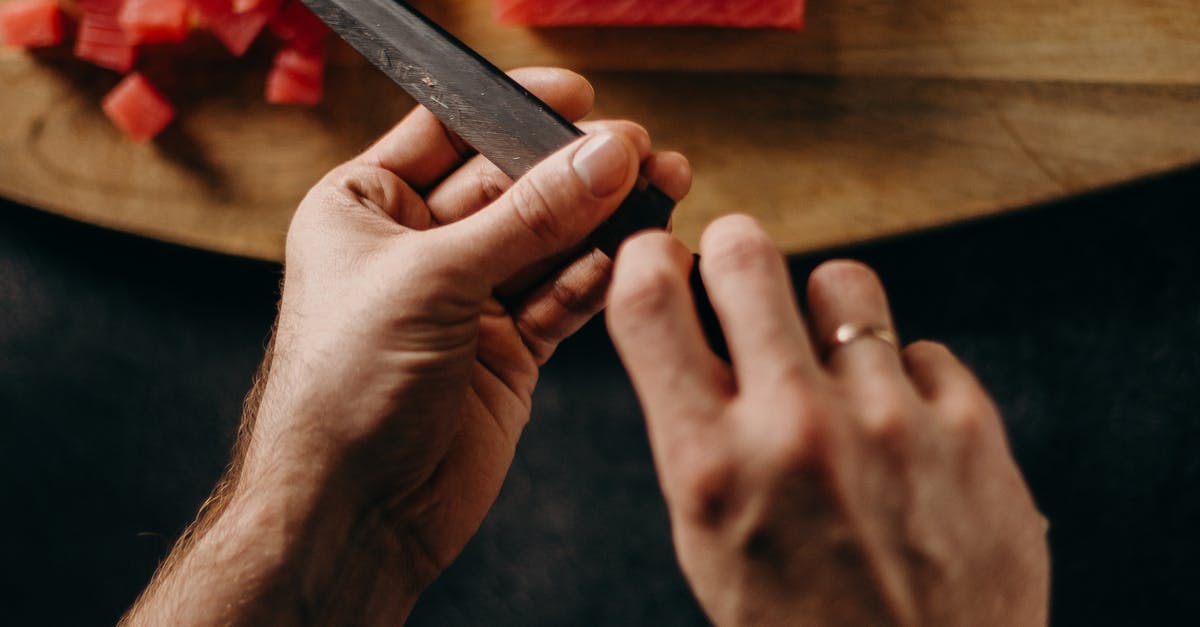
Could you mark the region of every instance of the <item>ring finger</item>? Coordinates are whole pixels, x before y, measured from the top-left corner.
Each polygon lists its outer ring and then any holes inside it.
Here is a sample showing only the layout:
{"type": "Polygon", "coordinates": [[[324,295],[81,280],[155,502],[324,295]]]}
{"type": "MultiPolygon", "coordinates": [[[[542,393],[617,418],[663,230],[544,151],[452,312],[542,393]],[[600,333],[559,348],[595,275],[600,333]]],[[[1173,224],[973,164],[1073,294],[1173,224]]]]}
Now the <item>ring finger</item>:
{"type": "Polygon", "coordinates": [[[832,261],[824,264],[813,271],[808,284],[808,301],[816,342],[821,346],[827,368],[836,376],[850,378],[858,382],[906,380],[899,353],[898,342],[884,289],[878,278],[871,269],[859,263],[847,261],[832,261]]]}

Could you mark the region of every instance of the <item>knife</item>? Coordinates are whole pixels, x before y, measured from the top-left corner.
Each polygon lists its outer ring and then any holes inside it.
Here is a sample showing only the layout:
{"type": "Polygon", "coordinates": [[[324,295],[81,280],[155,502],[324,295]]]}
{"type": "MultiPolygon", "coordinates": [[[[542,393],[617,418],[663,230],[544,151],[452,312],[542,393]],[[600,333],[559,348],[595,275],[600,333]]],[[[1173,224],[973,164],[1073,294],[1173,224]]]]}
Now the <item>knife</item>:
{"type": "MultiPolygon", "coordinates": [[[[315,15],[449,128],[513,180],[520,178],[539,162],[583,135],[582,131],[466,45],[402,0],[302,0],[315,15]]],[[[613,215],[593,233],[588,241],[613,259],[621,241],[639,230],[667,227],[675,201],[640,176],[637,184],[613,215]]],[[[699,257],[694,259],[690,283],[701,323],[711,348],[723,358],[728,359],[724,338],[699,276],[699,257]]]]}

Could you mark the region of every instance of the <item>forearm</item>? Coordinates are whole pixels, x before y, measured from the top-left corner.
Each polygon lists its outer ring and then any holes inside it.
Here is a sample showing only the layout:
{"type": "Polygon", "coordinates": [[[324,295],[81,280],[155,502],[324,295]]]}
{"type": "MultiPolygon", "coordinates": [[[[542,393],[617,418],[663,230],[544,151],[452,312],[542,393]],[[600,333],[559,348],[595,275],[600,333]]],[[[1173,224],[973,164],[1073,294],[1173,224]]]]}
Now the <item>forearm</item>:
{"type": "Polygon", "coordinates": [[[121,625],[200,624],[232,625],[243,624],[397,624],[403,621],[424,584],[405,580],[403,558],[392,544],[392,530],[384,528],[370,508],[351,502],[320,469],[310,464],[261,464],[247,472],[247,456],[267,385],[274,347],[268,346],[267,357],[246,400],[232,465],[133,607],[123,619],[121,625]]]}
{"type": "Polygon", "coordinates": [[[126,618],[123,625],[200,624],[231,625],[398,624],[404,620],[423,584],[405,580],[404,559],[377,518],[366,510],[347,507],[325,489],[311,490],[300,488],[305,482],[281,477],[277,480],[236,487],[211,520],[199,520],[190,541],[182,543],[126,618]]]}

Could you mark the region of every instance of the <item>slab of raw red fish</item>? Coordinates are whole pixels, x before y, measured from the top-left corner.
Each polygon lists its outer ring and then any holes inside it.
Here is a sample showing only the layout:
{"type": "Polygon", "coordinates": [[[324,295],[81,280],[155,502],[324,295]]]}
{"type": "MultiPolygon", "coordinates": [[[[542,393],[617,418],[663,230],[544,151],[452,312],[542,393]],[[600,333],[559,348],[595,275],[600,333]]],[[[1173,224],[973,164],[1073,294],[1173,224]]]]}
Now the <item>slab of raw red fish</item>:
{"type": "Polygon", "coordinates": [[[104,112],[122,132],[135,142],[146,142],[158,135],[171,121],[175,115],[174,109],[168,100],[147,80],[139,73],[134,72],[128,75],[103,98],[101,105],[104,112]]]}
{"type": "Polygon", "coordinates": [[[0,45],[22,48],[34,48],[54,45],[63,42],[63,30],[61,10],[55,0],[17,0],[19,1],[0,4],[0,45]]]}
{"type": "Polygon", "coordinates": [[[619,26],[698,26],[765,27],[800,29],[803,24],[804,0],[495,0],[495,15],[501,23],[514,25],[545,26],[600,25],[619,26]]]}

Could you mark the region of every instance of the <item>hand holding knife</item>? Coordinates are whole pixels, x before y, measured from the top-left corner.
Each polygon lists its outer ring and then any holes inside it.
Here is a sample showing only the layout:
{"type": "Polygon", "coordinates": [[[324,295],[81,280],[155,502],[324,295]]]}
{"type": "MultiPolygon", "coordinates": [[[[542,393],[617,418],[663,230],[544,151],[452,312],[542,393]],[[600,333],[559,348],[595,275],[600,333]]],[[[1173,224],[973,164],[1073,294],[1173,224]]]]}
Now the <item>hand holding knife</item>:
{"type": "MultiPolygon", "coordinates": [[[[584,133],[489,62],[402,0],[302,0],[318,17],[466,142],[515,181],[538,163],[576,139],[584,133]]],[[[639,182],[613,215],[591,235],[590,242],[610,257],[614,257],[623,239],[642,229],[667,227],[675,201],[642,178],[639,182]]],[[[722,358],[729,359],[723,336],[700,279],[697,256],[693,264],[691,284],[700,319],[710,345],[722,358]]]]}

